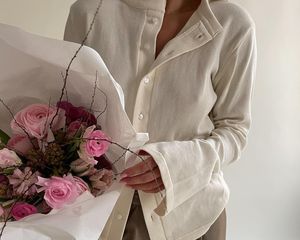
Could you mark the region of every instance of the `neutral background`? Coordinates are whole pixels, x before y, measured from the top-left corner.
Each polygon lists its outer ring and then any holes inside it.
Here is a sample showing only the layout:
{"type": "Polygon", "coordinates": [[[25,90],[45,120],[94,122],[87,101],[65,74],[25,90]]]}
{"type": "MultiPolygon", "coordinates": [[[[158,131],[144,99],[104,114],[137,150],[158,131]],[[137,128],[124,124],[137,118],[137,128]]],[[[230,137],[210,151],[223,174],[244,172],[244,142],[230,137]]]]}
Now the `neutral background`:
{"type": "MultiPolygon", "coordinates": [[[[231,190],[231,199],[227,208],[228,220],[228,240],[300,240],[300,234],[300,94],[300,26],[300,0],[266,0],[262,1],[244,0],[233,0],[237,3],[246,8],[256,23],[257,29],[258,53],[257,75],[252,108],[253,112],[253,122],[247,148],[239,162],[228,167],[225,171],[226,178],[231,190]]],[[[61,39],[69,7],[74,0],[0,0],[0,22],[18,26],[28,31],[42,35],[61,39]]]]}

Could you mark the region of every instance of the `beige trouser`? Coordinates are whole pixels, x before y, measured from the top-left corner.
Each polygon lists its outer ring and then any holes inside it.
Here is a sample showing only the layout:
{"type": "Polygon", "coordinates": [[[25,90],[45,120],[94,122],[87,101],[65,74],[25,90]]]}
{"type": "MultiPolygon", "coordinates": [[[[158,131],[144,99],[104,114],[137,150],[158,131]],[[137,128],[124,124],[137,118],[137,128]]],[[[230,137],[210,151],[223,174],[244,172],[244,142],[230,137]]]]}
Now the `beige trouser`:
{"type": "MultiPolygon", "coordinates": [[[[150,240],[144,219],[142,209],[139,201],[138,194],[135,194],[130,211],[124,234],[123,240],[150,240]]],[[[198,240],[226,240],[226,214],[225,209],[219,217],[210,228],[207,233],[198,240]]]]}

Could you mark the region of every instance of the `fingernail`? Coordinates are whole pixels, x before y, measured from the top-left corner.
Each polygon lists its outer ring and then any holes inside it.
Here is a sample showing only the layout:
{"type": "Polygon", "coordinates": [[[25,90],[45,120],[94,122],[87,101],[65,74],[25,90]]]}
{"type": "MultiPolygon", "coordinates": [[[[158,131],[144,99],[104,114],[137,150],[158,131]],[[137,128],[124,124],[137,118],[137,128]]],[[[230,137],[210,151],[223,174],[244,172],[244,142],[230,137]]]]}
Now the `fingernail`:
{"type": "Polygon", "coordinates": [[[125,173],[123,173],[120,175],[121,181],[124,177],[125,178],[129,176],[125,173]]]}

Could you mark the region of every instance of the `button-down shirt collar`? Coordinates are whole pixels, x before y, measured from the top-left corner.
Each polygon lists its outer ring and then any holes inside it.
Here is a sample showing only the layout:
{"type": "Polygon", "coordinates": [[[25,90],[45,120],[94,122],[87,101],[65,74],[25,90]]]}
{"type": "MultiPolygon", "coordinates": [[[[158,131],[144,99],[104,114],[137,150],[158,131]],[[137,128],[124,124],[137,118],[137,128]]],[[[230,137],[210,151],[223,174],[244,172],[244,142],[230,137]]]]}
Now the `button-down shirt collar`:
{"type": "MultiPolygon", "coordinates": [[[[202,0],[200,5],[196,11],[195,12],[195,13],[200,21],[201,19],[211,36],[215,36],[218,32],[222,30],[222,26],[221,25],[213,13],[210,7],[210,2],[216,1],[218,0],[202,0]]],[[[166,0],[150,0],[152,1],[146,0],[121,0],[124,2],[134,7],[144,9],[155,10],[165,12],[166,2],[166,0]]]]}

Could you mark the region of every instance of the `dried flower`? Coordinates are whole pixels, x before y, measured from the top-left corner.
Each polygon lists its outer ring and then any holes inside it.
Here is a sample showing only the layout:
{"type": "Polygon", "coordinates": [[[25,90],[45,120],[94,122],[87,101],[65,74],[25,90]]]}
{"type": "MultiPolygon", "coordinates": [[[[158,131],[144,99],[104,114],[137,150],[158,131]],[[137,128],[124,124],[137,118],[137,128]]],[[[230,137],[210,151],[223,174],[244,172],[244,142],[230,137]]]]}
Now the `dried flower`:
{"type": "Polygon", "coordinates": [[[13,194],[16,195],[22,195],[24,194],[25,196],[35,194],[37,191],[35,184],[38,180],[37,178],[39,174],[38,172],[32,173],[31,169],[30,167],[26,167],[23,172],[19,169],[18,168],[14,170],[13,175],[9,176],[8,175],[9,182],[13,187],[13,194]]]}
{"type": "Polygon", "coordinates": [[[90,164],[85,161],[81,159],[76,159],[78,160],[73,161],[70,165],[72,171],[78,176],[80,176],[80,177],[89,175],[92,169],[94,169],[94,165],[92,164],[90,164]]]}
{"type": "Polygon", "coordinates": [[[1,150],[0,151],[0,168],[7,168],[9,167],[21,165],[22,161],[21,160],[14,151],[12,151],[6,148],[5,148],[1,150]]]}
{"type": "Polygon", "coordinates": [[[112,184],[114,178],[113,173],[113,171],[105,169],[101,169],[101,170],[94,171],[96,172],[88,178],[91,182],[92,190],[92,194],[96,196],[103,194],[112,184]]]}

